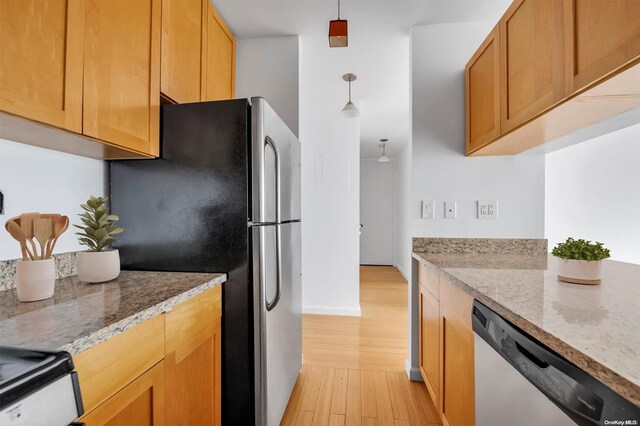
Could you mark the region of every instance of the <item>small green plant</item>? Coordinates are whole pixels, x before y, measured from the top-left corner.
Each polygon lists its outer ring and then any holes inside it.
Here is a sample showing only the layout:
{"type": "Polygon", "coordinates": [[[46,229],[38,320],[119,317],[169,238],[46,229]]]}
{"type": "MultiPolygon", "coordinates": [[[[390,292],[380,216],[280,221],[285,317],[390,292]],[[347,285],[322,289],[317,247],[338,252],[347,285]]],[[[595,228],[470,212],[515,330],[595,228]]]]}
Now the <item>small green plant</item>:
{"type": "Polygon", "coordinates": [[[603,243],[597,242],[593,243],[590,241],[582,239],[574,239],[570,237],[565,242],[557,244],[552,251],[552,255],[565,259],[577,260],[596,261],[608,258],[610,257],[610,250],[604,247],[603,243]]]}
{"type": "Polygon", "coordinates": [[[86,211],[79,215],[83,225],[73,225],[84,232],[77,232],[79,243],[88,247],[90,251],[101,252],[107,246],[117,241],[113,236],[123,232],[123,229],[115,225],[114,222],[119,220],[118,215],[109,214],[109,209],[105,206],[107,198],[91,196],[85,204],[81,204],[81,208],[86,211]]]}

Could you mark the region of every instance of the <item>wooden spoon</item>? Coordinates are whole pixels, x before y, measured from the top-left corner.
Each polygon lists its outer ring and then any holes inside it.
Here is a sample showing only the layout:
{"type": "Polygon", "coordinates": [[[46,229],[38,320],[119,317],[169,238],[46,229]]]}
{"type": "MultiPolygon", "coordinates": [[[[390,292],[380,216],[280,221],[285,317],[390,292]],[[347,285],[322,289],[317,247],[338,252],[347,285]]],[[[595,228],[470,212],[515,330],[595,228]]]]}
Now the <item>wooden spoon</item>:
{"type": "Polygon", "coordinates": [[[46,244],[45,250],[43,254],[44,258],[46,259],[50,258],[50,247],[54,238],[55,238],[54,232],[55,224],[62,216],[61,214],[53,213],[47,214],[41,214],[40,217],[42,219],[51,219],[52,234],[46,244]]]}
{"type": "Polygon", "coordinates": [[[37,249],[35,244],[33,240],[34,234],[33,223],[34,219],[40,218],[40,213],[25,213],[20,216],[20,226],[26,238],[30,243],[33,250],[34,257],[37,257],[37,249]]]}
{"type": "Polygon", "coordinates": [[[46,260],[46,249],[48,242],[51,237],[52,233],[52,224],[51,219],[44,219],[38,218],[33,221],[33,232],[36,239],[40,245],[40,260],[46,260]]]}
{"type": "Polygon", "coordinates": [[[28,261],[29,259],[34,260],[34,256],[30,253],[26,245],[26,238],[22,230],[15,221],[10,220],[5,223],[5,227],[13,238],[20,243],[23,261],[28,261]]]}
{"type": "Polygon", "coordinates": [[[50,242],[48,250],[48,257],[51,257],[56,244],[59,237],[68,229],[69,223],[69,218],[66,216],[59,216],[53,224],[53,240],[50,242]]]}

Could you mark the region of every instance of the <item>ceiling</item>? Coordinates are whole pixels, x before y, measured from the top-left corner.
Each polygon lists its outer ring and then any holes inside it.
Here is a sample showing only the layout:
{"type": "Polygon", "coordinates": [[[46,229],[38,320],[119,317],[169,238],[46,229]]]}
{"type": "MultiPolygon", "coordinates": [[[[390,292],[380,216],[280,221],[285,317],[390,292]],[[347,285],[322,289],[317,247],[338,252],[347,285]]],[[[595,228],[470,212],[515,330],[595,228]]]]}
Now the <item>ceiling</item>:
{"type": "Polygon", "coordinates": [[[326,46],[326,51],[317,51],[330,64],[322,71],[329,74],[329,78],[318,79],[319,84],[332,85],[326,89],[334,94],[337,111],[341,109],[347,99],[347,84],[341,80],[341,75],[350,71],[358,74],[358,80],[352,85],[354,101],[359,102],[361,113],[361,158],[374,158],[380,155],[379,138],[388,138],[387,150],[388,156],[395,157],[409,139],[411,130],[410,109],[410,27],[416,25],[485,20],[497,21],[511,1],[505,0],[341,0],[341,18],[349,20],[349,48],[329,49],[327,39],[328,21],[337,17],[337,0],[213,0],[214,4],[238,39],[295,35],[300,35],[301,46],[326,46]]]}

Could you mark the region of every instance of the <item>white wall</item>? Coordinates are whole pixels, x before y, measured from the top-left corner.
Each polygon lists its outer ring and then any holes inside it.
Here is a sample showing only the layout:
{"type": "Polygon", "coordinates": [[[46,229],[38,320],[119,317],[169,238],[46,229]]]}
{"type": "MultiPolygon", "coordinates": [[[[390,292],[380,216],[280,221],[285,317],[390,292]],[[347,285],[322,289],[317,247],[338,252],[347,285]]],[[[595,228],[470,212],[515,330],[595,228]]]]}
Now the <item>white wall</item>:
{"type": "Polygon", "coordinates": [[[396,186],[395,181],[395,159],[382,164],[375,159],[362,159],[360,165],[360,222],[363,226],[360,236],[360,264],[371,265],[395,265],[396,204],[395,195],[396,186]]]}
{"type": "Polygon", "coordinates": [[[482,158],[464,157],[465,131],[464,66],[494,25],[490,22],[467,22],[447,24],[420,26],[412,28],[412,119],[413,123],[412,148],[413,161],[411,214],[413,236],[450,237],[506,237],[539,238],[544,236],[544,159],[543,155],[482,158]],[[497,220],[477,220],[476,201],[483,199],[498,200],[499,216],[497,220]],[[420,219],[420,200],[436,200],[434,220],[420,219]],[[444,219],[444,200],[457,201],[457,220],[444,219]]]}
{"type": "MultiPolygon", "coordinates": [[[[5,207],[5,214],[0,217],[0,222],[25,212],[59,213],[69,216],[71,223],[78,223],[77,214],[81,212],[79,205],[87,200],[90,195],[104,196],[106,192],[107,167],[105,162],[30,146],[0,139],[0,190],[4,193],[5,207]]],[[[0,233],[0,260],[13,259],[20,257],[19,245],[3,229],[0,233]]],[[[54,253],[83,250],[77,241],[72,227],[59,239],[54,253]]]]}
{"type": "Polygon", "coordinates": [[[601,241],[609,248],[613,259],[640,264],[640,125],[635,125],[546,155],[546,226],[545,235],[549,240],[549,248],[569,237],[601,241]]]}
{"type": "Polygon", "coordinates": [[[236,54],[236,98],[249,98],[255,96],[264,97],[295,134],[299,135],[299,39],[297,35],[287,37],[280,37],[241,39],[237,41],[236,54]]]}
{"type": "Polygon", "coordinates": [[[359,315],[359,159],[360,119],[345,119],[339,113],[346,101],[346,84],[341,78],[344,73],[351,71],[348,49],[329,49],[326,37],[300,37],[300,139],[302,143],[302,225],[303,312],[342,315],[359,315]]]}
{"type": "Polygon", "coordinates": [[[410,281],[411,267],[412,235],[411,224],[411,195],[412,185],[411,181],[412,175],[412,157],[411,153],[412,149],[411,143],[407,143],[400,152],[396,160],[396,188],[395,192],[396,198],[396,216],[395,265],[407,280],[410,281]]]}

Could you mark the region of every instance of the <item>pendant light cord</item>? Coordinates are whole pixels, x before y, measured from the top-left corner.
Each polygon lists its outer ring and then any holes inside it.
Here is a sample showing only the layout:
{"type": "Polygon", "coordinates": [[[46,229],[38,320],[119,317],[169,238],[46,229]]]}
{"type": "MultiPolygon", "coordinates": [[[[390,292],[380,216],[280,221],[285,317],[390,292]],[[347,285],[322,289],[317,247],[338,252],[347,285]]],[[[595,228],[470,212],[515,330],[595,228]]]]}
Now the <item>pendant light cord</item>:
{"type": "Polygon", "coordinates": [[[349,102],[351,102],[351,80],[348,81],[349,93],[349,102]]]}
{"type": "Polygon", "coordinates": [[[338,20],[340,20],[340,0],[338,0],[338,20]]]}

